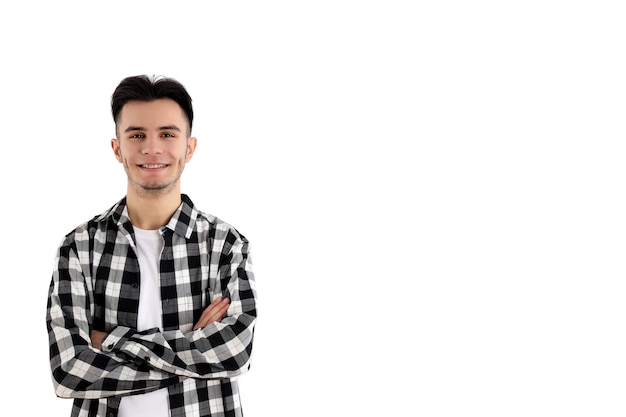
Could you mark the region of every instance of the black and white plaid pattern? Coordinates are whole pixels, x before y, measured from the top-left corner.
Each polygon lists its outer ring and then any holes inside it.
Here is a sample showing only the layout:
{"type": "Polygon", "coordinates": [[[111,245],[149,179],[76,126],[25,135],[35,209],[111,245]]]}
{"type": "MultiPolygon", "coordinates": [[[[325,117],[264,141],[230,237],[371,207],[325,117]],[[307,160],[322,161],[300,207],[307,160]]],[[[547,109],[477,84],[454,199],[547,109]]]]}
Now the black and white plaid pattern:
{"type": "Polygon", "coordinates": [[[106,212],[81,225],[66,236],[58,251],[49,291],[47,314],[52,378],[57,397],[75,398],[71,416],[116,416],[121,396],[142,393],[168,387],[171,417],[242,416],[236,377],[249,369],[256,315],[256,292],[247,239],[230,225],[213,216],[198,211],[188,196],[182,195],[183,202],[168,224],[159,230],[165,242],[160,262],[161,298],[164,331],[153,329],[140,332],[136,331],[140,278],[133,229],[127,214],[126,199],[122,200],[106,212]],[[218,296],[228,297],[231,301],[227,314],[221,321],[195,331],[191,330],[204,309],[218,296]],[[100,352],[90,345],[91,329],[108,332],[100,352]]]}

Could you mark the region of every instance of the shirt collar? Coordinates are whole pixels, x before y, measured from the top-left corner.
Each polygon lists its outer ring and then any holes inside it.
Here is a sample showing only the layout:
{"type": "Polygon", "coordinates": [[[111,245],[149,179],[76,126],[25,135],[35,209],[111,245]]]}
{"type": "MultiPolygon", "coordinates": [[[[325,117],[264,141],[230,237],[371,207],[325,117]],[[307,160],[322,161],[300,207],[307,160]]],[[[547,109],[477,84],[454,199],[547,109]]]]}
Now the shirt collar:
{"type": "MultiPolygon", "coordinates": [[[[188,239],[192,234],[198,214],[198,212],[190,198],[185,194],[181,194],[182,203],[181,204],[164,227],[170,229],[174,232],[188,239]]],[[[94,220],[98,221],[102,221],[107,219],[111,219],[120,227],[130,231],[132,230],[132,225],[128,216],[126,197],[124,197],[112,207],[94,220]]]]}

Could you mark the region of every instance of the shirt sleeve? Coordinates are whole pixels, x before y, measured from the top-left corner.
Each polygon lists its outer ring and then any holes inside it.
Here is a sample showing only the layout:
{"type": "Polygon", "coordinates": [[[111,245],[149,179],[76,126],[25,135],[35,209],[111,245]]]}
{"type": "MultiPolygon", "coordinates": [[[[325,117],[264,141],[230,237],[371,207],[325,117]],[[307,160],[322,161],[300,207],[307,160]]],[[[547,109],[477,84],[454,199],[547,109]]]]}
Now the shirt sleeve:
{"type": "Polygon", "coordinates": [[[169,330],[162,332],[156,330],[140,332],[127,327],[119,326],[109,333],[103,341],[103,351],[130,358],[149,367],[151,370],[163,372],[174,376],[209,379],[234,377],[246,372],[250,366],[254,329],[256,318],[256,290],[253,269],[247,240],[239,234],[230,233],[225,240],[232,240],[227,252],[220,254],[219,275],[215,281],[218,291],[214,291],[214,297],[221,295],[230,298],[230,305],[225,317],[219,322],[214,322],[202,329],[186,332],[178,330],[169,330]]]}
{"type": "Polygon", "coordinates": [[[115,355],[93,348],[90,337],[92,326],[92,301],[90,297],[90,284],[84,275],[78,255],[76,242],[68,236],[58,250],[48,295],[46,322],[49,338],[50,359],[51,373],[56,395],[63,398],[101,398],[147,392],[174,384],[180,381],[179,377],[147,366],[142,362],[120,355],[115,355]]]}

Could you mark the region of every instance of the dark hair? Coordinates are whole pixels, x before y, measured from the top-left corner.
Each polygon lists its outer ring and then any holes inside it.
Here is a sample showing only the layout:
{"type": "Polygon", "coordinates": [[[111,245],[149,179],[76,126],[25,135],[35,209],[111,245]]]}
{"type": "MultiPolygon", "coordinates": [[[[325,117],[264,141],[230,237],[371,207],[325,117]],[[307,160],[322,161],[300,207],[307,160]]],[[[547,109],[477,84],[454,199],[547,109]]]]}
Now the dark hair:
{"type": "Polygon", "coordinates": [[[159,76],[138,75],[125,78],[119,84],[112,95],[111,100],[111,109],[113,118],[117,126],[119,114],[126,103],[133,100],[146,101],[151,101],[166,98],[175,101],[182,109],[186,116],[189,128],[188,134],[190,137],[193,120],[193,116],[192,99],[183,85],[175,79],[159,76]]]}

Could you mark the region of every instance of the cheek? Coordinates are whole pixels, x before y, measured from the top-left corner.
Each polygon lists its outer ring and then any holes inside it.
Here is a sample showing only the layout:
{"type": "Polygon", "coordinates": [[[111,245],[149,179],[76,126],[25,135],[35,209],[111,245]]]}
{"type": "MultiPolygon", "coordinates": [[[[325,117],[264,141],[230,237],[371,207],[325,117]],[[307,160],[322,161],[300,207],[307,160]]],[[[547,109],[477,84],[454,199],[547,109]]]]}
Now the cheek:
{"type": "Polygon", "coordinates": [[[116,155],[118,162],[122,163],[125,167],[129,166],[129,162],[127,158],[126,157],[126,153],[119,150],[116,154],[116,155]]]}

